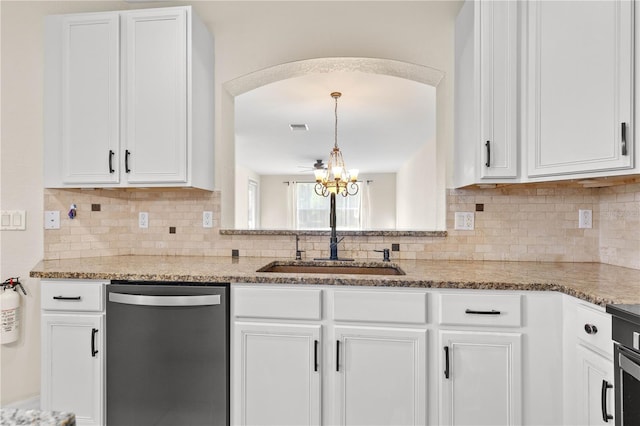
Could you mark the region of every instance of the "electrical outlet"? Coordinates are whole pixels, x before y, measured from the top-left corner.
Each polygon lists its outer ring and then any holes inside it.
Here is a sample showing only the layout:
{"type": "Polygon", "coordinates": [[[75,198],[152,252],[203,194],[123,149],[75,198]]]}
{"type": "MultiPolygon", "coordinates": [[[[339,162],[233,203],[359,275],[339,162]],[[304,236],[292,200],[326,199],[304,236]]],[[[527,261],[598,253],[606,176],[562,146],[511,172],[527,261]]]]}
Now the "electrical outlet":
{"type": "Polygon", "coordinates": [[[455,212],[455,217],[454,230],[474,230],[474,212],[455,212]]]}
{"type": "Polygon", "coordinates": [[[586,210],[580,209],[579,212],[579,228],[583,228],[588,229],[592,228],[592,210],[586,210]]]}
{"type": "Polygon", "coordinates": [[[213,226],[213,212],[211,211],[204,211],[203,213],[202,220],[202,224],[203,228],[212,228],[213,226]]]}
{"type": "Polygon", "coordinates": [[[45,229],[60,229],[60,211],[45,211],[44,226],[45,229]]]}
{"type": "Polygon", "coordinates": [[[149,223],[149,219],[148,212],[140,212],[139,215],[139,228],[148,228],[149,223]]]}

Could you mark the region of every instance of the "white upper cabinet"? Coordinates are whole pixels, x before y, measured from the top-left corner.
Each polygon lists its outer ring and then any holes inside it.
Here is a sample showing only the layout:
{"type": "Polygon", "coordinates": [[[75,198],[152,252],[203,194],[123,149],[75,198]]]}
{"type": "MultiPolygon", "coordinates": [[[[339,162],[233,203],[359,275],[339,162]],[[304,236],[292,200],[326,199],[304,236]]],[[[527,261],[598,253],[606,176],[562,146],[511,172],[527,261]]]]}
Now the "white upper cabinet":
{"type": "Polygon", "coordinates": [[[457,187],[477,183],[512,182],[518,175],[518,67],[519,59],[518,14],[519,2],[505,1],[468,1],[464,5],[456,21],[455,38],[455,151],[456,158],[455,183],[457,187]]]}
{"type": "Polygon", "coordinates": [[[123,14],[123,130],[127,179],[128,183],[186,182],[187,131],[186,94],[187,89],[186,66],[186,11],[182,9],[160,9],[139,11],[123,14]]]}
{"type": "Polygon", "coordinates": [[[633,167],[633,45],[634,27],[633,2],[624,0],[608,1],[530,1],[527,5],[528,34],[527,97],[525,118],[529,177],[575,174],[628,169],[633,167]]]}
{"type": "Polygon", "coordinates": [[[133,187],[137,186],[213,188],[214,140],[213,119],[213,41],[205,26],[188,6],[128,11],[54,16],[47,17],[45,40],[45,187],[133,187]]]}
{"type": "Polygon", "coordinates": [[[45,152],[45,169],[56,169],[60,182],[65,185],[80,184],[86,182],[113,184],[119,182],[118,158],[119,142],[119,18],[117,13],[74,15],[47,21],[49,33],[54,30],[59,36],[58,43],[51,43],[46,53],[46,63],[57,62],[56,69],[45,74],[45,121],[48,125],[45,152]]]}

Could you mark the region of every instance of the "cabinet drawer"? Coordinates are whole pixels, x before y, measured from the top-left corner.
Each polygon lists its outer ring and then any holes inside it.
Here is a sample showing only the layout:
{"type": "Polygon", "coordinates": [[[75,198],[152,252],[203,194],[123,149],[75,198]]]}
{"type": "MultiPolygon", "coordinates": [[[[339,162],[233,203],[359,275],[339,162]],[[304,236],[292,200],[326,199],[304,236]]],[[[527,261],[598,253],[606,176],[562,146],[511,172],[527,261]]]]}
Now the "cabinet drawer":
{"type": "Polygon", "coordinates": [[[293,289],[271,288],[234,288],[232,297],[235,317],[316,320],[320,320],[322,316],[321,302],[322,290],[316,289],[293,289]]]}
{"type": "Polygon", "coordinates": [[[349,321],[399,323],[424,324],[427,320],[427,294],[407,291],[335,291],[333,299],[333,319],[337,321],[349,321]]]}
{"type": "Polygon", "coordinates": [[[41,308],[45,310],[84,311],[103,311],[103,295],[104,291],[103,286],[109,282],[90,280],[57,281],[41,280],[41,308]]]}
{"type": "Polygon", "coordinates": [[[521,295],[477,294],[468,294],[442,294],[440,297],[440,314],[439,323],[445,325],[497,326],[500,327],[519,327],[522,325],[521,314],[521,295]]]}
{"type": "Polygon", "coordinates": [[[601,312],[586,305],[578,304],[576,307],[576,334],[579,340],[607,354],[613,354],[613,344],[611,332],[611,316],[605,312],[601,312]]]}

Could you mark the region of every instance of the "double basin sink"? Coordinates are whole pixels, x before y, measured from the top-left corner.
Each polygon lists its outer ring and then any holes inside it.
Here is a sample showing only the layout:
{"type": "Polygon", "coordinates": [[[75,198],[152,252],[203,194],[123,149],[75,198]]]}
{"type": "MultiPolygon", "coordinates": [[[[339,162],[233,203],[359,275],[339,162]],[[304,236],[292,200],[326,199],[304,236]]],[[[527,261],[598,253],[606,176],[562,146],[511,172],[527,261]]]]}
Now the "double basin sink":
{"type": "Polygon", "coordinates": [[[401,268],[394,264],[389,262],[364,262],[342,261],[274,261],[257,270],[257,272],[286,273],[303,274],[307,273],[324,274],[345,274],[368,275],[405,275],[405,273],[401,268]]]}

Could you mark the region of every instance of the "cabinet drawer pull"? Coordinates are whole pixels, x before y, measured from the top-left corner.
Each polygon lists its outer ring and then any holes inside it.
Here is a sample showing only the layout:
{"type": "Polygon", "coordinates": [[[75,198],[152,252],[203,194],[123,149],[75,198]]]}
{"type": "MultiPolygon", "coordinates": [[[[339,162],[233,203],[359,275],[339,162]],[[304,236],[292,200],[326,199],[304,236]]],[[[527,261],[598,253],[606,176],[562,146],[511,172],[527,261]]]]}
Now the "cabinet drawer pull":
{"type": "Polygon", "coordinates": [[[115,171],[113,168],[113,158],[114,154],[115,154],[113,150],[109,150],[108,165],[109,163],[109,173],[114,173],[115,171]]]}
{"type": "Polygon", "coordinates": [[[500,315],[501,313],[501,311],[493,310],[494,309],[487,311],[483,311],[468,309],[466,309],[465,312],[466,314],[470,314],[489,315],[500,315]]]}
{"type": "Polygon", "coordinates": [[[94,328],[92,328],[91,339],[91,353],[92,357],[95,357],[98,352],[97,348],[96,350],[95,337],[98,331],[98,329],[94,328]]]}
{"type": "Polygon", "coordinates": [[[318,370],[318,350],[319,342],[318,340],[314,340],[314,371],[317,372],[318,370]]]}
{"type": "Polygon", "coordinates": [[[81,296],[67,297],[69,296],[53,296],[53,299],[56,300],[75,301],[79,301],[81,300],[81,296]]]}
{"type": "Polygon", "coordinates": [[[337,340],[336,343],[336,370],[337,372],[341,371],[339,369],[340,349],[340,340],[337,340]]]}
{"type": "Polygon", "coordinates": [[[486,149],[486,156],[487,160],[485,164],[486,167],[490,167],[491,161],[491,156],[490,141],[486,141],[485,145],[486,149]]]}
{"type": "Polygon", "coordinates": [[[626,135],[626,123],[622,121],[621,126],[621,135],[622,151],[622,155],[624,156],[628,155],[626,135]]]}
{"type": "Polygon", "coordinates": [[[130,154],[131,154],[129,150],[125,150],[125,171],[126,173],[130,173],[129,162],[129,158],[130,154]]]}
{"type": "Polygon", "coordinates": [[[596,334],[598,331],[596,325],[590,324],[585,324],[584,327],[585,332],[590,335],[596,334]]]}
{"type": "Polygon", "coordinates": [[[601,396],[601,404],[602,418],[605,423],[608,423],[608,420],[614,419],[612,415],[608,414],[607,409],[607,389],[613,388],[613,385],[605,380],[602,381],[601,396]]]}
{"type": "Polygon", "coordinates": [[[445,360],[445,367],[444,374],[446,379],[449,379],[450,374],[449,355],[449,348],[448,346],[444,346],[445,360]]]}

